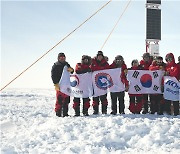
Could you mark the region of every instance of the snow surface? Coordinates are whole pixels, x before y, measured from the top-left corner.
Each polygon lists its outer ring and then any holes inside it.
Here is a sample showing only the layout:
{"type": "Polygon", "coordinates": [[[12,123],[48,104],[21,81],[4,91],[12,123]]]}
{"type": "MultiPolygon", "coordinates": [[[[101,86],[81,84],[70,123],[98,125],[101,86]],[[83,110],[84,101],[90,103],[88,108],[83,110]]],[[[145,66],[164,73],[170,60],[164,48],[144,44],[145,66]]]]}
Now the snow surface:
{"type": "MultiPolygon", "coordinates": [[[[180,153],[180,116],[156,115],[134,115],[129,112],[128,107],[128,95],[125,96],[126,104],[125,115],[91,115],[88,117],[73,117],[74,113],[72,106],[72,100],[69,106],[70,108],[69,113],[72,117],[56,117],[54,112],[55,96],[55,91],[51,89],[10,89],[1,93],[0,123],[1,127],[1,154],[24,154],[28,153],[37,154],[48,154],[55,153],[60,154],[64,153],[66,154],[77,153],[86,154],[90,153],[97,154],[116,153],[114,154],[127,153],[174,153],[172,154],[180,153]]],[[[110,101],[109,99],[108,113],[110,113],[110,101]]],[[[92,114],[92,106],[90,109],[90,114],[92,114]]]]}

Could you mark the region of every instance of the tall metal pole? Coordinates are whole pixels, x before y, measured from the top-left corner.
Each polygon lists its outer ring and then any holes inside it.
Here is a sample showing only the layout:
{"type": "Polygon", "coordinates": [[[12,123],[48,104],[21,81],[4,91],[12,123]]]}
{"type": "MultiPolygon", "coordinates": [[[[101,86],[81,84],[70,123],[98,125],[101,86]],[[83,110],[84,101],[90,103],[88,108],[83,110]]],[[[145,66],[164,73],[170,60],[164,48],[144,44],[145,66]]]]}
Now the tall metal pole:
{"type": "Polygon", "coordinates": [[[161,0],[146,0],[146,41],[145,39],[146,47],[146,52],[148,52],[153,56],[158,56],[159,54],[159,42],[161,39],[161,10],[160,8],[161,4],[161,0]]]}

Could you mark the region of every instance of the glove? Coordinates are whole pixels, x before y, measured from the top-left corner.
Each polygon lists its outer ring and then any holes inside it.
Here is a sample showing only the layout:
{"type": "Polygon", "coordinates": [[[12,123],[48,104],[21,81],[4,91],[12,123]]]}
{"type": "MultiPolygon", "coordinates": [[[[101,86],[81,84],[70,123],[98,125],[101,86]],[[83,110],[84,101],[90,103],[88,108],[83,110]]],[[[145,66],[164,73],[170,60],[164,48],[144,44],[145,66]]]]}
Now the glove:
{"type": "Polygon", "coordinates": [[[55,86],[55,89],[56,91],[60,91],[60,88],[58,83],[53,85],[55,86]]]}
{"type": "Polygon", "coordinates": [[[71,73],[75,72],[74,71],[74,69],[70,67],[66,69],[68,70],[67,71],[71,73]]]}
{"type": "Polygon", "coordinates": [[[164,75],[167,76],[169,76],[169,72],[167,70],[164,75]]]}
{"type": "Polygon", "coordinates": [[[128,70],[126,68],[124,71],[125,75],[127,75],[128,70]]]}
{"type": "Polygon", "coordinates": [[[129,85],[126,85],[125,87],[125,91],[128,92],[129,88],[129,85]]]}

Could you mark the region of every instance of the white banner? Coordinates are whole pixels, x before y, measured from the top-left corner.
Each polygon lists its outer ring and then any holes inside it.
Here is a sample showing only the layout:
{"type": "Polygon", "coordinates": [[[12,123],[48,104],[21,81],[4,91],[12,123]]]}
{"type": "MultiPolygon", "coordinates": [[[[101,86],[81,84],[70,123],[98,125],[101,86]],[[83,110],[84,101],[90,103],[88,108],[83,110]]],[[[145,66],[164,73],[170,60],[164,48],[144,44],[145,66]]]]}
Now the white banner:
{"type": "Polygon", "coordinates": [[[164,79],[164,98],[168,100],[175,101],[179,101],[180,99],[180,83],[175,77],[165,76],[164,79]]]}
{"type": "Polygon", "coordinates": [[[92,73],[76,74],[71,74],[67,71],[67,67],[65,66],[63,71],[61,79],[59,83],[61,92],[66,94],[67,95],[80,98],[84,98],[91,97],[93,95],[92,78],[92,73]]]}
{"type": "Polygon", "coordinates": [[[164,71],[158,70],[154,71],[144,70],[128,70],[128,74],[127,77],[130,85],[129,87],[129,91],[127,91],[131,94],[158,94],[162,93],[161,91],[161,87],[162,77],[164,73],[164,71]]]}
{"type": "Polygon", "coordinates": [[[93,72],[92,76],[94,91],[94,96],[97,97],[95,96],[100,96],[106,94],[108,91],[113,92],[117,92],[124,91],[125,89],[124,85],[121,81],[121,77],[120,79],[121,73],[121,68],[118,68],[114,69],[109,69],[97,71],[93,72]]]}

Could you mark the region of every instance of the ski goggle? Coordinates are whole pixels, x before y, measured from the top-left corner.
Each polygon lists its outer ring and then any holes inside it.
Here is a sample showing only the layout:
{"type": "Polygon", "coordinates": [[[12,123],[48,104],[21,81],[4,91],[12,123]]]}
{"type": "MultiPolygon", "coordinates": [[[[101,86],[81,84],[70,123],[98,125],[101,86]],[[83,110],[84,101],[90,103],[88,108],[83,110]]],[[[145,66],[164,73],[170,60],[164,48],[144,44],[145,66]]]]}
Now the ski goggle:
{"type": "Polygon", "coordinates": [[[173,58],[170,57],[166,58],[167,63],[168,61],[172,61],[172,59],[173,58]]]}

